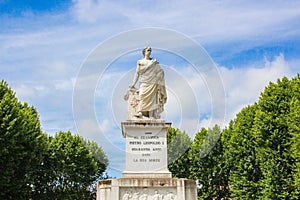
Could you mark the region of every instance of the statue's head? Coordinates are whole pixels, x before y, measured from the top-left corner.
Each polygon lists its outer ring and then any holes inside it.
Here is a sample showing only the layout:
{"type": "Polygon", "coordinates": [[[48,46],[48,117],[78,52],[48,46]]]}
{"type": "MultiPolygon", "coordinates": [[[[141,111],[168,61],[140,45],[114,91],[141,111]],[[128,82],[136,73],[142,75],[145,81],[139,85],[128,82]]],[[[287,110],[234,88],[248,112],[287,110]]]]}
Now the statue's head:
{"type": "Polygon", "coordinates": [[[143,55],[145,56],[146,51],[149,51],[151,53],[152,50],[151,47],[145,47],[142,51],[143,55]]]}

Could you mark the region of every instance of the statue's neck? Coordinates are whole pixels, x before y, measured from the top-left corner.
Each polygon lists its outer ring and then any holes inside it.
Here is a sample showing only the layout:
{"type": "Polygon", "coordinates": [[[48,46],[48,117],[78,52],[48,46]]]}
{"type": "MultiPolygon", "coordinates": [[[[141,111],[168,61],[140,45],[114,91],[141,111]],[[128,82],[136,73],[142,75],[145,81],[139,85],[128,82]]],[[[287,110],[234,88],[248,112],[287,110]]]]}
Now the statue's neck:
{"type": "Polygon", "coordinates": [[[145,56],[144,59],[147,60],[151,60],[150,56],[145,56]]]}

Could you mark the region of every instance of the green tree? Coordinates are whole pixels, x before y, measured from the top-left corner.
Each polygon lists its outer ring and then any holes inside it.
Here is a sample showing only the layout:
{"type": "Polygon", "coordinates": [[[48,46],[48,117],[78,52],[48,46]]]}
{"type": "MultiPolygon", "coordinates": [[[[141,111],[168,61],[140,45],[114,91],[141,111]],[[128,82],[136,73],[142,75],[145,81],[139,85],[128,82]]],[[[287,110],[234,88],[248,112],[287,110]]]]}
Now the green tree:
{"type": "Polygon", "coordinates": [[[96,148],[95,143],[86,141],[84,143],[82,138],[76,135],[74,136],[69,132],[59,132],[53,137],[49,137],[49,144],[48,153],[44,160],[44,162],[40,169],[40,180],[44,181],[35,187],[35,192],[33,196],[34,199],[93,199],[93,189],[91,189],[91,185],[102,175],[106,168],[108,161],[104,153],[100,150],[96,148]],[[93,148],[93,153],[88,149],[93,148]],[[84,145],[90,146],[88,148],[84,145]],[[98,159],[103,159],[102,161],[98,159]]]}
{"type": "Polygon", "coordinates": [[[295,197],[296,196],[300,196],[300,83],[299,79],[300,75],[297,75],[299,76],[292,80],[294,83],[292,86],[293,95],[290,107],[290,113],[288,122],[289,130],[292,136],[292,152],[291,154],[295,161],[295,163],[293,167],[293,176],[294,180],[295,188],[297,188],[294,192],[295,197]]]}
{"type": "Polygon", "coordinates": [[[191,164],[190,166],[191,172],[190,178],[198,180],[198,199],[225,199],[228,195],[228,172],[226,168],[223,153],[223,147],[220,139],[221,133],[220,127],[216,125],[212,129],[208,129],[202,128],[200,132],[196,136],[193,142],[189,151],[189,157],[191,164]]]}
{"type": "Polygon", "coordinates": [[[89,151],[92,155],[94,159],[97,163],[98,169],[93,183],[90,187],[90,191],[95,194],[96,194],[97,186],[97,181],[108,177],[106,176],[108,175],[104,174],[104,173],[109,163],[109,161],[105,153],[101,147],[94,141],[87,140],[81,137],[81,139],[84,145],[89,151]]]}
{"type": "Polygon", "coordinates": [[[277,84],[271,82],[261,95],[258,104],[258,110],[256,113],[254,124],[254,133],[256,145],[257,158],[260,165],[260,168],[264,178],[260,181],[261,191],[261,199],[299,199],[295,194],[297,188],[294,187],[293,175],[295,162],[292,151],[292,135],[289,128],[288,123],[291,109],[290,105],[295,92],[292,88],[295,83],[300,81],[299,76],[291,81],[286,78],[277,81],[277,84]]]}
{"type": "Polygon", "coordinates": [[[252,130],[255,116],[257,108],[257,104],[253,104],[255,105],[245,107],[241,112],[237,114],[236,119],[231,121],[228,128],[224,129],[222,135],[222,142],[224,146],[224,157],[226,161],[226,167],[230,173],[230,178],[229,184],[231,187],[231,197],[234,199],[258,199],[259,195],[260,188],[259,181],[263,178],[257,158],[256,146],[255,141],[255,137],[252,130]]]}
{"type": "Polygon", "coordinates": [[[226,160],[226,165],[230,172],[230,191],[233,199],[299,199],[300,189],[299,184],[300,136],[300,75],[290,80],[284,78],[276,83],[270,83],[261,95],[258,102],[251,106],[246,107],[237,115],[236,119],[231,121],[228,128],[223,131],[222,140],[224,147],[224,156],[226,160]]]}
{"type": "Polygon", "coordinates": [[[35,179],[34,175],[38,165],[42,162],[46,141],[46,135],[42,133],[37,112],[33,107],[28,106],[28,104],[19,102],[14,93],[9,87],[6,82],[2,81],[0,83],[0,172],[0,199],[27,199],[34,183],[35,179]]]}
{"type": "Polygon", "coordinates": [[[168,148],[168,168],[172,173],[173,177],[182,178],[184,178],[189,177],[190,173],[190,167],[189,169],[190,163],[188,157],[188,153],[189,147],[192,142],[192,141],[188,135],[184,132],[182,132],[178,129],[170,128],[168,132],[167,138],[168,148]]]}

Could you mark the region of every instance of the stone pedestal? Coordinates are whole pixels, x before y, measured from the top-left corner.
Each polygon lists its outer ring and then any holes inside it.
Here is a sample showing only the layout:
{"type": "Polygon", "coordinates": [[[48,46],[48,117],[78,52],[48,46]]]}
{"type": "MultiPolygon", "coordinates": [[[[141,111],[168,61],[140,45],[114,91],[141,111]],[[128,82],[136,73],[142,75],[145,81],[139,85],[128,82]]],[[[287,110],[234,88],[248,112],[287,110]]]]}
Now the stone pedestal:
{"type": "Polygon", "coordinates": [[[98,182],[97,189],[97,200],[154,200],[197,200],[197,190],[196,186],[195,181],[186,179],[168,178],[156,178],[158,179],[150,178],[122,178],[118,179],[109,179],[98,182]]]}
{"type": "Polygon", "coordinates": [[[171,123],[160,120],[129,120],[122,123],[122,134],[126,141],[126,162],[125,169],[122,174],[122,178],[116,179],[110,179],[99,181],[97,185],[97,200],[171,200],[175,199],[180,200],[197,200],[197,191],[196,184],[194,180],[172,178],[171,172],[167,169],[167,132],[171,125],[171,123]]]}
{"type": "Polygon", "coordinates": [[[122,123],[122,132],[123,136],[126,140],[126,165],[125,169],[122,174],[122,178],[171,178],[172,176],[167,167],[167,133],[172,123],[167,123],[161,120],[140,120],[138,121],[128,121],[122,123]]]}

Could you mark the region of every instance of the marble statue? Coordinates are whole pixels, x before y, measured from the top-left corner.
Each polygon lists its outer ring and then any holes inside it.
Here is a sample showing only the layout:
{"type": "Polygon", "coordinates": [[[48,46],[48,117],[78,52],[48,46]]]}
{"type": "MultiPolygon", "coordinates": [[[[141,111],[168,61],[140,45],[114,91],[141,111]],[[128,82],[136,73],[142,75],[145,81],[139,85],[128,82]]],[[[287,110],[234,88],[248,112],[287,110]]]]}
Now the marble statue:
{"type": "Polygon", "coordinates": [[[142,52],[144,57],[137,61],[137,65],[136,70],[134,77],[133,82],[129,87],[129,97],[131,94],[133,98],[137,98],[128,103],[131,106],[127,106],[130,108],[128,116],[128,119],[140,118],[147,117],[153,119],[160,119],[160,115],[164,110],[164,105],[167,101],[167,97],[165,85],[164,72],[159,63],[156,59],[150,57],[152,51],[150,47],[145,47],[142,52]],[[134,97],[133,93],[135,89],[135,85],[139,79],[139,83],[138,96],[134,97]]]}

